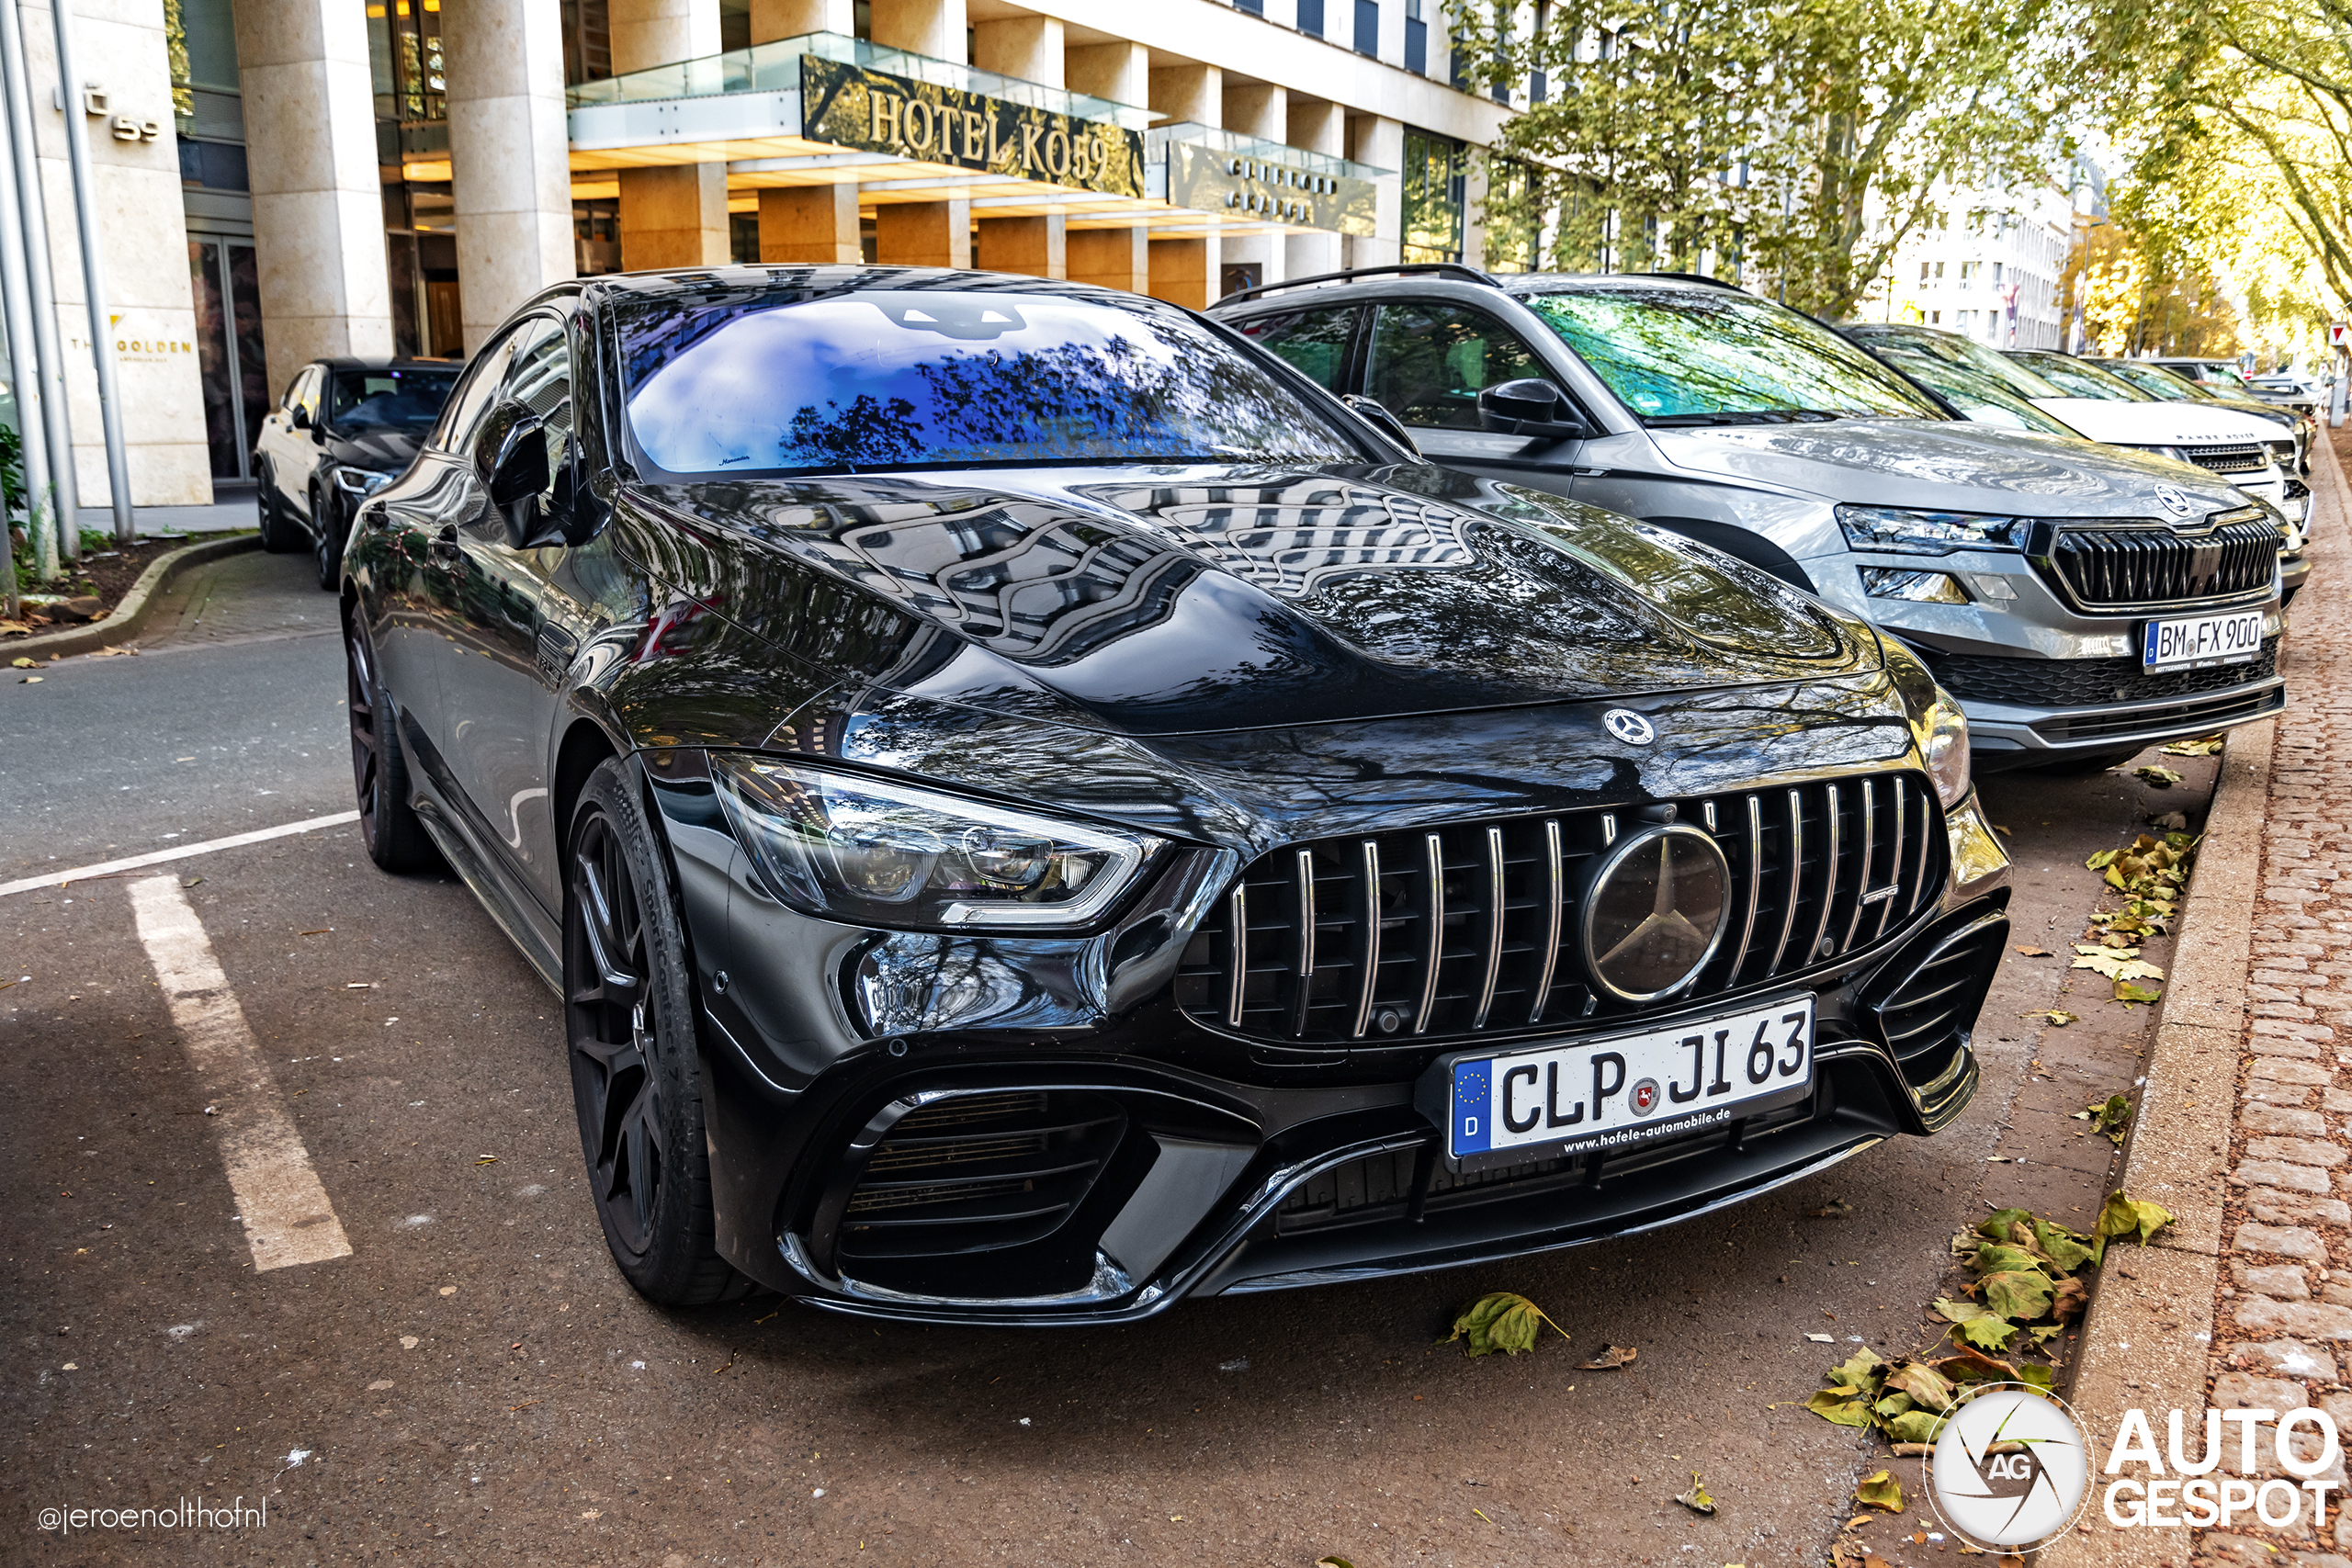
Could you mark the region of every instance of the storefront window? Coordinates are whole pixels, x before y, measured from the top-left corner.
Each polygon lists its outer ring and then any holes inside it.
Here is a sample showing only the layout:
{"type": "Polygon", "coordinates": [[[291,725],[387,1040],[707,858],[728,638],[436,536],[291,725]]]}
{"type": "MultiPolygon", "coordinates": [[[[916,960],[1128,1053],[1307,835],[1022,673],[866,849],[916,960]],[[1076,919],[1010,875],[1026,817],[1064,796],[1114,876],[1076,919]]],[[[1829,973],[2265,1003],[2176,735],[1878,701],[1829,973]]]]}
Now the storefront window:
{"type": "Polygon", "coordinates": [[[1403,202],[1403,259],[1409,262],[1461,261],[1463,252],[1464,148],[1461,142],[1428,132],[1408,130],[1404,137],[1403,202]]]}
{"type": "Polygon", "coordinates": [[[1541,190],[1529,165],[1514,159],[1496,158],[1490,164],[1486,214],[1485,267],[1491,272],[1526,272],[1537,269],[1541,190]]]}

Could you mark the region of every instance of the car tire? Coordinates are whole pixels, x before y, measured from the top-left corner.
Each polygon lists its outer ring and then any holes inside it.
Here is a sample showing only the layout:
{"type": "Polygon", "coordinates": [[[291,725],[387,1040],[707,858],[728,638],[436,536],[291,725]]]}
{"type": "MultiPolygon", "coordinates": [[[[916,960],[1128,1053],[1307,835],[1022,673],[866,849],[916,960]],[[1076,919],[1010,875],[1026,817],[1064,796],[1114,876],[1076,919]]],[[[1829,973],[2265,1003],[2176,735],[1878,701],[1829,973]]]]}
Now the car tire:
{"type": "Polygon", "coordinates": [[[641,1296],[670,1307],[706,1305],[747,1295],[753,1284],[718,1255],[699,1087],[695,1007],[682,912],[627,761],[610,758],[593,773],[582,790],[567,838],[563,954],[566,1039],[584,1160],[600,1222],[618,1269],[641,1296]]]}
{"type": "Polygon", "coordinates": [[[261,545],[264,550],[272,553],[287,553],[298,548],[303,541],[292,520],[287,516],[273,477],[266,471],[262,475],[257,500],[261,545]]]}
{"type": "Polygon", "coordinates": [[[2113,750],[2057,760],[2034,765],[2032,771],[2047,776],[2065,778],[2091,776],[2109,771],[2136,755],[2143,748],[2134,747],[2118,750],[2113,750]]]}
{"type": "Polygon", "coordinates": [[[364,846],[373,862],[383,871],[398,874],[430,867],[439,860],[437,851],[413,807],[405,758],[398,738],[396,722],[379,680],[372,645],[355,606],[345,627],[347,701],[352,748],[355,790],[364,846]]]}
{"type": "Polygon", "coordinates": [[[341,565],[346,530],[339,525],[338,510],[325,497],[314,494],[312,500],[313,530],[311,542],[319,588],[331,592],[338,589],[341,565]]]}

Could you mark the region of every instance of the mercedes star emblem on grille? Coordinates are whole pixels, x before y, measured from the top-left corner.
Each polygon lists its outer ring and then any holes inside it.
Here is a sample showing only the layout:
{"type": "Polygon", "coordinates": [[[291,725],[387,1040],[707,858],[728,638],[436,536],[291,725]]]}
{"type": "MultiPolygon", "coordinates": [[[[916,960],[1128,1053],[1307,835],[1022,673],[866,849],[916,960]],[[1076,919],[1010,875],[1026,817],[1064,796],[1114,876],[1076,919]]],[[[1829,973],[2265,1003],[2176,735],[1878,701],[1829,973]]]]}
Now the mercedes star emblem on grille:
{"type": "Polygon", "coordinates": [[[1652,725],[1639,714],[1622,708],[1611,708],[1603,715],[1604,726],[1620,740],[1635,745],[1647,745],[1655,739],[1656,732],[1652,725]]]}
{"type": "Polygon", "coordinates": [[[1693,980],[1713,953],[1724,931],[1731,877],[1728,863],[1713,837],[1692,825],[1651,826],[1623,840],[1600,863],[1582,906],[1582,947],[1587,969],[1595,984],[1624,1001],[1645,1002],[1671,995],[1693,980]]]}

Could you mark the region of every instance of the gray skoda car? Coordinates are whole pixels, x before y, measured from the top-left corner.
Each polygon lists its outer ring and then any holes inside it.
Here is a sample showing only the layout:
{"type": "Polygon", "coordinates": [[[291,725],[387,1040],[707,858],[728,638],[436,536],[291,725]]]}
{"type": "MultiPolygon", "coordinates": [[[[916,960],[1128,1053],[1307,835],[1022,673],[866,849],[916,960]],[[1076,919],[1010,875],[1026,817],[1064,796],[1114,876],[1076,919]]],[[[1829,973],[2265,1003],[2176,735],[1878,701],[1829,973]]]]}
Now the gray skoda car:
{"type": "Polygon", "coordinates": [[[2278,522],[2237,489],[2185,463],[1974,423],[1811,318],[1712,280],[1677,276],[1487,275],[1451,265],[1360,269],[1232,296],[1213,313],[1342,396],[1375,423],[1399,426],[1433,462],[1640,517],[1761,567],[1901,637],[1969,711],[1978,771],[2040,765],[2064,770],[2109,766],[2150,743],[2255,720],[2282,707],[2278,522]]]}

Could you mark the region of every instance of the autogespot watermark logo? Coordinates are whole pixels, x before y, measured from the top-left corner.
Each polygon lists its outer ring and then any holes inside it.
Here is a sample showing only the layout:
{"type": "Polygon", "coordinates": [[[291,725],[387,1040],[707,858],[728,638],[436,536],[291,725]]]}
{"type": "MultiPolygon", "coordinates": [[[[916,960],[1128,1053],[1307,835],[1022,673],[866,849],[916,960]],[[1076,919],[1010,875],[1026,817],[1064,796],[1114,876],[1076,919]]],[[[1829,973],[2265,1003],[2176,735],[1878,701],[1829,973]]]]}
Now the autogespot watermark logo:
{"type": "MultiPolygon", "coordinates": [[[[2298,1524],[2308,1505],[2312,1524],[2324,1529],[2330,1494],[2342,1490],[2340,1436],[2328,1411],[2306,1407],[2284,1411],[2263,1408],[2166,1412],[2156,1422],[2138,1407],[2124,1411],[2096,1476],[2100,1512],[2112,1528],[2232,1528],[2253,1518],[2274,1529],[2298,1524]]],[[[1981,1384],[1961,1395],[1925,1461],[1926,1491],[1939,1519],[1965,1542],[1986,1551],[2022,1553],[2074,1528],[2094,1491],[2093,1450],[2084,1427],[2064,1402],[2028,1384],[1981,1384]]]]}
{"type": "Polygon", "coordinates": [[[2086,1436],[2064,1403],[2025,1384],[1983,1384],[1969,1393],[1942,1427],[1926,1461],[1928,1492],[1937,1513],[1951,1531],[1986,1551],[2024,1551],[2064,1532],[2080,1513],[2088,1489],[2090,1461],[2086,1436]]]}

